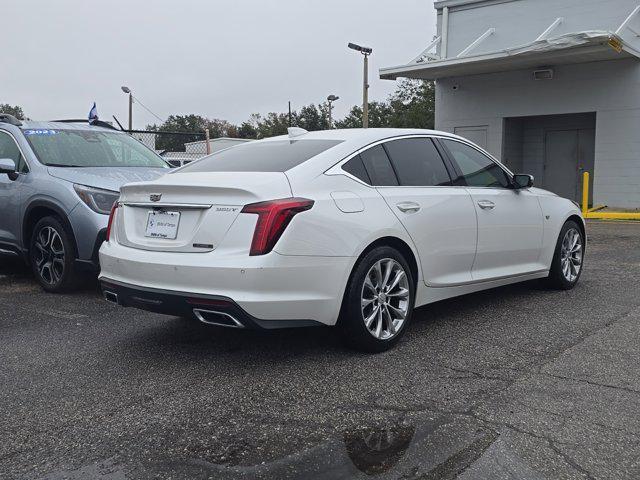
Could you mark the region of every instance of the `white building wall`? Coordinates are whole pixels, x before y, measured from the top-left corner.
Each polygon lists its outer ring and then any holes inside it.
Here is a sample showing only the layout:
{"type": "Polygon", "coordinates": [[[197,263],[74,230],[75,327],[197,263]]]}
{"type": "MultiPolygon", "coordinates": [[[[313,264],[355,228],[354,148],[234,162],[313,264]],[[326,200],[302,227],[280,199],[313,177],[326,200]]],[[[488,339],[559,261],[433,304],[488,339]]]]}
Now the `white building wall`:
{"type": "Polygon", "coordinates": [[[458,127],[487,126],[487,149],[499,159],[503,154],[504,118],[577,113],[596,112],[596,142],[593,203],[625,208],[638,208],[640,204],[640,61],[629,59],[555,67],[554,80],[534,81],[530,70],[489,74],[439,80],[436,85],[436,129],[452,132],[458,127]]]}

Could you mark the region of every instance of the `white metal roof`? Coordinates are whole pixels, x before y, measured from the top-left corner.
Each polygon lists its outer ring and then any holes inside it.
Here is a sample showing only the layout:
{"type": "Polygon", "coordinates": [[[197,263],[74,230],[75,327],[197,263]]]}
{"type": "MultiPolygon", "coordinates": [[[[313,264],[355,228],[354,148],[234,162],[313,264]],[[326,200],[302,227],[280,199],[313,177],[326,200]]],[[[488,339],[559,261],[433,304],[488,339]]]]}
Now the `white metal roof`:
{"type": "Polygon", "coordinates": [[[384,79],[393,79],[404,77],[434,80],[440,78],[522,69],[544,65],[550,66],[560,64],[582,63],[594,61],[639,57],[640,53],[622,39],[617,33],[602,30],[571,33],[553,38],[541,38],[529,44],[478,55],[460,56],[452,58],[424,60],[420,57],[409,64],[380,69],[380,77],[384,79]]]}
{"type": "MultiPolygon", "coordinates": [[[[210,143],[222,141],[226,141],[239,142],[237,143],[252,141],[252,139],[233,138],[231,137],[217,137],[209,139],[210,143]]],[[[185,145],[197,144],[206,142],[206,140],[197,140],[199,141],[187,142],[186,141],[185,145]]]]}

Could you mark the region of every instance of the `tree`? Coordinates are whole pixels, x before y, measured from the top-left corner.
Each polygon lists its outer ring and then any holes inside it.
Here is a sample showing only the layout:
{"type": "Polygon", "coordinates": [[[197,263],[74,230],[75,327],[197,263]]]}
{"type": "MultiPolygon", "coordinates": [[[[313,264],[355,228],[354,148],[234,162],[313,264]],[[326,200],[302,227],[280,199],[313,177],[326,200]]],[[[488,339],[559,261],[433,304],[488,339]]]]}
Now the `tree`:
{"type": "MultiPolygon", "coordinates": [[[[385,102],[379,102],[375,101],[369,103],[369,127],[376,128],[391,127],[392,110],[389,104],[385,102]]],[[[362,107],[358,106],[354,106],[349,113],[344,119],[336,121],[335,124],[336,128],[362,128],[362,107]]]]}
{"type": "Polygon", "coordinates": [[[292,120],[293,125],[311,131],[324,130],[329,128],[328,117],[328,104],[321,104],[317,105],[311,104],[303,107],[298,111],[294,112],[292,116],[292,120]]]}
{"type": "MultiPolygon", "coordinates": [[[[386,102],[369,102],[369,126],[373,128],[387,127],[396,128],[423,128],[430,129],[434,127],[435,109],[435,87],[433,82],[410,80],[404,80],[398,84],[396,91],[391,94],[386,102]]],[[[336,128],[362,128],[362,107],[354,106],[345,118],[336,122],[336,128]]]]}
{"type": "Polygon", "coordinates": [[[286,134],[289,123],[288,114],[271,112],[265,117],[263,117],[259,114],[252,114],[249,123],[255,128],[256,134],[256,138],[260,139],[274,136],[286,134]]]}
{"type": "Polygon", "coordinates": [[[433,129],[435,121],[435,86],[433,82],[426,81],[404,80],[399,85],[397,90],[389,97],[389,103],[392,113],[390,121],[391,126],[398,128],[420,128],[433,129]]]}
{"type": "Polygon", "coordinates": [[[238,137],[238,128],[225,120],[215,119],[211,119],[195,114],[188,115],[170,115],[162,125],[148,125],[146,130],[161,132],[182,132],[191,134],[193,135],[157,135],[156,142],[156,149],[160,150],[179,151],[184,151],[184,144],[204,139],[203,135],[206,129],[209,129],[210,138],[229,137],[238,137]]]}
{"type": "Polygon", "coordinates": [[[256,139],[258,134],[256,127],[249,121],[244,121],[238,128],[238,137],[245,139],[256,139]]]}
{"type": "Polygon", "coordinates": [[[25,119],[25,115],[23,109],[19,106],[12,106],[8,104],[0,104],[0,113],[3,113],[12,115],[18,119],[20,120],[24,120],[25,119]]]}

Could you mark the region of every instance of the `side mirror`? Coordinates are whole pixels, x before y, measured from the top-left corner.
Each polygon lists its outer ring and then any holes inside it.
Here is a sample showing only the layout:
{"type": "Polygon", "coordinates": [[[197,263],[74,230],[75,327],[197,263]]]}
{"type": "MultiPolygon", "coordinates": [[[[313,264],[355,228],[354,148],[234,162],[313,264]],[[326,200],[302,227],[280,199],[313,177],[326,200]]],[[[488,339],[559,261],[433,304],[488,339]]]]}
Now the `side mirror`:
{"type": "Polygon", "coordinates": [[[17,178],[16,171],[16,165],[13,159],[5,158],[0,158],[0,174],[7,174],[11,180],[15,180],[17,178]]]}
{"type": "Polygon", "coordinates": [[[513,178],[513,182],[514,188],[518,189],[531,188],[534,184],[534,176],[527,174],[516,174],[513,178]]]}

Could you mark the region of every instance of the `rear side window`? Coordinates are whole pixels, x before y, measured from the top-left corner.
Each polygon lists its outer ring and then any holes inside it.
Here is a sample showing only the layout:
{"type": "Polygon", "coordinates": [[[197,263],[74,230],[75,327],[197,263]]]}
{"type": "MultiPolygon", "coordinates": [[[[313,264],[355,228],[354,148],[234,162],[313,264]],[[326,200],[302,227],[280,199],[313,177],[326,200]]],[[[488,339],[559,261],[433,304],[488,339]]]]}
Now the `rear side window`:
{"type": "Polygon", "coordinates": [[[189,164],[179,171],[184,172],[284,172],[341,143],[341,141],[314,139],[290,140],[259,142],[249,142],[221,151],[189,164]]]}
{"type": "Polygon", "coordinates": [[[446,186],[452,183],[444,163],[432,140],[428,138],[410,138],[391,141],[384,144],[398,178],[400,185],[405,186],[446,186]]]}
{"type": "Polygon", "coordinates": [[[368,184],[371,185],[371,181],[362,161],[361,155],[357,155],[342,166],[342,169],[355,177],[368,184]]]}
{"type": "Polygon", "coordinates": [[[377,145],[361,153],[360,155],[365,168],[371,181],[373,186],[398,186],[398,181],[392,166],[384,149],[381,145],[377,145]]]}
{"type": "Polygon", "coordinates": [[[508,187],[510,183],[505,171],[491,159],[474,148],[457,141],[442,139],[442,142],[448,150],[462,173],[463,178],[468,186],[483,187],[508,187]]]}

